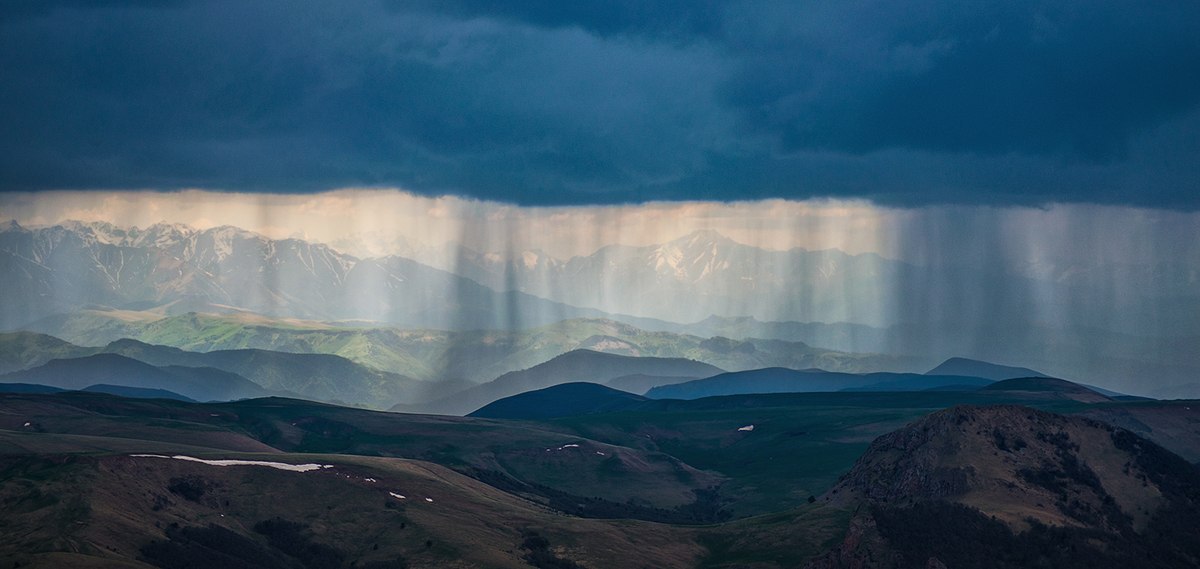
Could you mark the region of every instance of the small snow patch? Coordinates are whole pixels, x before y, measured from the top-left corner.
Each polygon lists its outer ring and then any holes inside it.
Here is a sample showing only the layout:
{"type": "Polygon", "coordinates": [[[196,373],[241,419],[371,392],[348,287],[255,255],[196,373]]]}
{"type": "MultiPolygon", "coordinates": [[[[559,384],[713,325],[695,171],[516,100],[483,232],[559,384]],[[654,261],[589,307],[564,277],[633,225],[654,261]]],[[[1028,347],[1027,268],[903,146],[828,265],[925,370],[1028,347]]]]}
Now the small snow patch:
{"type": "Polygon", "coordinates": [[[390,495],[395,498],[400,499],[406,499],[406,496],[393,492],[389,492],[389,496],[390,495]]]}
{"type": "Polygon", "coordinates": [[[24,427],[30,427],[32,425],[31,422],[25,422],[23,426],[24,427]]]}
{"type": "Polygon", "coordinates": [[[600,456],[605,456],[605,453],[600,451],[596,451],[596,454],[600,456]]]}
{"type": "Polygon", "coordinates": [[[425,501],[431,503],[434,501],[432,500],[434,499],[426,497],[428,498],[425,498],[425,501]]]}
{"type": "Polygon", "coordinates": [[[751,425],[744,426],[737,429],[737,431],[741,431],[748,432],[752,431],[756,428],[755,427],[752,423],[751,425]]]}
{"type": "Polygon", "coordinates": [[[373,478],[364,478],[364,481],[373,483],[376,482],[377,482],[377,480],[373,478]]]}
{"type": "Polygon", "coordinates": [[[133,454],[132,457],[158,458],[182,460],[202,463],[214,466],[263,466],[283,470],[297,472],[306,472],[323,469],[332,468],[334,465],[306,464],[293,464],[265,461],[236,460],[232,459],[220,460],[209,460],[181,455],[170,456],[150,454],[133,454]]]}

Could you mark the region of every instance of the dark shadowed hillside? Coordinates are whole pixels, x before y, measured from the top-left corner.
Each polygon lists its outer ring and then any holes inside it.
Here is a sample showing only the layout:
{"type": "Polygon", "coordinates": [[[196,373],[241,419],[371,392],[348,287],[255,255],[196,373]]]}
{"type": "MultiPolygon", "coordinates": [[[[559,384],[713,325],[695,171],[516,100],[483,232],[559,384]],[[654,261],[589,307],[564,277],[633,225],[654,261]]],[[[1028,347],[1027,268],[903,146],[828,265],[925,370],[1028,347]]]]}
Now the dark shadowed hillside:
{"type": "Polygon", "coordinates": [[[176,393],[162,389],[130,387],[118,385],[97,384],[81,390],[86,392],[110,394],[128,398],[155,399],[168,399],[189,402],[195,402],[192,399],[176,393]]]}
{"type": "Polygon", "coordinates": [[[637,394],[644,394],[651,389],[660,386],[677,384],[703,378],[695,377],[661,376],[657,376],[642,374],[633,374],[631,375],[615,378],[606,382],[607,386],[619,390],[637,394]]]}
{"type": "Polygon", "coordinates": [[[1062,416],[1017,406],[957,407],[936,413],[875,440],[842,481],[823,498],[829,502],[860,505],[845,540],[810,567],[984,567],[1017,568],[1037,566],[1093,568],[1112,567],[1193,567],[1200,559],[1200,472],[1181,458],[1125,430],[1085,419],[1062,416]]]}
{"type": "Polygon", "coordinates": [[[1157,401],[1093,406],[1079,413],[1079,415],[1124,428],[1153,441],[1193,463],[1200,463],[1200,401],[1157,401]]]}
{"type": "Polygon", "coordinates": [[[468,415],[470,417],[509,419],[544,419],[624,410],[647,400],[647,398],[594,383],[574,382],[523,393],[495,401],[468,415]]]}
{"type": "Polygon", "coordinates": [[[311,399],[386,408],[401,402],[416,402],[429,397],[430,385],[398,374],[375,370],[336,355],[305,353],[292,353],[255,349],[221,350],[206,352],[193,352],[167,346],[151,345],[128,338],[108,343],[103,352],[118,354],[157,366],[211,367],[240,375],[267,389],[292,393],[311,399]]]}
{"type": "Polygon", "coordinates": [[[982,388],[991,391],[1017,392],[1036,397],[1066,399],[1089,403],[1094,403],[1111,401],[1111,398],[1085,386],[1065,380],[1041,377],[1025,377],[1000,381],[982,388]]]}
{"type": "Polygon", "coordinates": [[[956,375],[980,377],[996,381],[1008,379],[1030,377],[1049,377],[1048,375],[1028,368],[1001,365],[983,361],[959,357],[948,359],[926,373],[926,375],[956,375]]]}
{"type": "Polygon", "coordinates": [[[704,377],[722,373],[720,368],[697,361],[680,358],[634,357],[584,350],[574,350],[528,369],[505,374],[489,382],[417,408],[422,412],[449,414],[463,414],[468,413],[501,398],[564,383],[576,382],[603,383],[615,378],[636,374],[661,376],[704,377]]]}
{"type": "Polygon", "coordinates": [[[340,457],[306,454],[233,454],[234,460],[255,460],[284,467],[309,465],[302,471],[259,465],[219,466],[153,452],[152,456],[64,454],[44,455],[0,455],[0,499],[9,505],[0,513],[0,555],[5,567],[183,569],[220,567],[230,569],[384,569],[433,567],[545,568],[654,566],[682,569],[695,566],[703,551],[686,528],[640,522],[615,522],[566,517],[435,464],[390,458],[340,457]]]}
{"type": "Polygon", "coordinates": [[[264,396],[271,393],[241,376],[217,369],[176,366],[158,367],[116,354],[99,354],[80,358],[52,360],[38,367],[0,376],[0,383],[31,383],[76,390],[99,384],[148,389],[164,389],[198,401],[229,400],[264,396]]]}
{"type": "Polygon", "coordinates": [[[945,387],[960,389],[971,389],[990,384],[990,380],[975,377],[888,373],[853,374],[829,372],[817,369],[797,370],[781,368],[767,368],[754,370],[727,373],[684,383],[655,387],[646,392],[647,397],[662,399],[670,398],[687,399],[727,395],[758,393],[823,392],[849,390],[878,391],[914,391],[945,387]]]}

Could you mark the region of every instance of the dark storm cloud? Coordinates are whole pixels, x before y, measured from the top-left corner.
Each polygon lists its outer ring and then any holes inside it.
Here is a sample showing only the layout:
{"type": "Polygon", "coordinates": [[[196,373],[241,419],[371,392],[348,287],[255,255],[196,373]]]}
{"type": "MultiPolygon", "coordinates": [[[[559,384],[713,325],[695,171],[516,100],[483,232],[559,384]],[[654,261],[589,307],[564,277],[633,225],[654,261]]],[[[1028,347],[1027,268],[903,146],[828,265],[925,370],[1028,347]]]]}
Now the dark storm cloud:
{"type": "Polygon", "coordinates": [[[1200,200],[1200,4],[1189,2],[802,3],[608,2],[362,2],[344,3],[132,1],[14,2],[0,6],[0,187],[9,190],[56,188],[202,187],[257,191],[309,191],[349,185],[377,185],[527,203],[601,203],[655,199],[862,196],[893,204],[1088,201],[1196,209],[1200,200]]]}

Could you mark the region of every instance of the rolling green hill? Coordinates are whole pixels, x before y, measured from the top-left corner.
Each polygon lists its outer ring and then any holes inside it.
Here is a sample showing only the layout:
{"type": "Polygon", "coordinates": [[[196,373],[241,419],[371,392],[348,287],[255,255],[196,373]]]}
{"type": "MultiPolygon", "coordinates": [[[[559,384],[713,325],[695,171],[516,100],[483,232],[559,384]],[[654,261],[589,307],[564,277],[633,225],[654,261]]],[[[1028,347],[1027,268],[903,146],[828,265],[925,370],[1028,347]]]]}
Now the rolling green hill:
{"type": "Polygon", "coordinates": [[[35,368],[14,372],[0,376],[0,382],[38,384],[66,389],[77,390],[100,384],[146,389],[160,389],[170,391],[198,401],[229,400],[269,395],[270,391],[236,374],[208,367],[156,366],[116,354],[102,353],[84,357],[52,360],[35,368]]]}
{"type": "Polygon", "coordinates": [[[87,310],[42,320],[29,328],[81,345],[100,346],[124,338],[200,352],[251,348],[284,352],[335,354],[372,368],[422,380],[465,380],[478,383],[494,379],[506,373],[529,368],[575,349],[590,349],[626,355],[693,359],[726,370],[742,370],[776,366],[800,369],[815,367],[843,372],[900,371],[922,368],[924,361],[904,357],[841,352],[811,347],[803,343],[774,340],[711,338],[668,332],[652,332],[614,321],[599,319],[573,319],[526,330],[500,331],[457,331],[417,330],[289,320],[274,320],[250,314],[212,314],[190,313],[165,318],[161,315],[99,310],[87,310]]]}
{"type": "Polygon", "coordinates": [[[430,399],[434,386],[392,373],[378,371],[338,356],[325,354],[299,354],[256,349],[222,350],[207,352],[191,352],[167,346],[156,346],[133,340],[125,339],[112,342],[103,348],[103,352],[118,354],[158,366],[212,367],[243,376],[266,389],[294,393],[306,398],[330,402],[340,402],[377,408],[386,408],[401,402],[412,403],[430,399]]]}
{"type": "MultiPolygon", "coordinates": [[[[211,368],[242,376],[268,391],[294,394],[310,399],[385,409],[399,403],[417,403],[426,401],[446,391],[452,391],[469,386],[453,383],[435,384],[417,381],[397,374],[377,370],[335,355],[280,352],[259,349],[219,350],[208,352],[194,352],[168,346],[154,345],[130,339],[116,340],[102,347],[78,346],[47,335],[28,332],[0,334],[0,359],[16,371],[38,367],[53,359],[68,359],[104,354],[116,354],[158,367],[211,368]]],[[[119,383],[120,378],[113,376],[114,382],[119,383]]]]}
{"type": "Polygon", "coordinates": [[[94,354],[95,350],[73,344],[52,336],[30,332],[0,332],[0,375],[39,366],[53,359],[63,359],[80,357],[94,354]]]}
{"type": "Polygon", "coordinates": [[[605,383],[613,379],[635,374],[685,377],[705,377],[721,373],[723,370],[702,362],[681,358],[642,357],[621,355],[581,349],[569,352],[524,370],[510,372],[488,382],[412,409],[423,413],[467,414],[499,399],[560,384],[576,382],[605,383]]]}

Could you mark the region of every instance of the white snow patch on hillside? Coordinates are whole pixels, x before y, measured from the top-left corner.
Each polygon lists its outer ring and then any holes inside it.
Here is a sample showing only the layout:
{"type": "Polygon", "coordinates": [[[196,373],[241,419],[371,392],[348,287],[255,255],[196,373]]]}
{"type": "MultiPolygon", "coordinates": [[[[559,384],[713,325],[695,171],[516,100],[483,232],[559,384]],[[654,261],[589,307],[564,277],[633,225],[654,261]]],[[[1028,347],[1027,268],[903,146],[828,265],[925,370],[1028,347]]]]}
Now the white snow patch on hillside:
{"type": "Polygon", "coordinates": [[[133,454],[132,457],[160,458],[182,460],[202,463],[214,466],[261,466],[296,472],[306,472],[323,469],[332,468],[334,465],[306,464],[291,464],[276,462],[228,459],[214,460],[203,459],[181,455],[170,456],[150,454],[133,454]]]}
{"type": "Polygon", "coordinates": [[[756,427],[752,424],[748,425],[738,428],[737,431],[752,432],[755,428],[756,427]]]}

